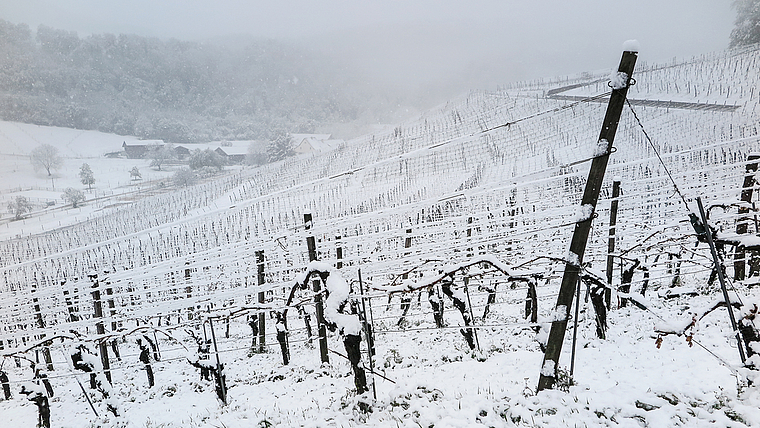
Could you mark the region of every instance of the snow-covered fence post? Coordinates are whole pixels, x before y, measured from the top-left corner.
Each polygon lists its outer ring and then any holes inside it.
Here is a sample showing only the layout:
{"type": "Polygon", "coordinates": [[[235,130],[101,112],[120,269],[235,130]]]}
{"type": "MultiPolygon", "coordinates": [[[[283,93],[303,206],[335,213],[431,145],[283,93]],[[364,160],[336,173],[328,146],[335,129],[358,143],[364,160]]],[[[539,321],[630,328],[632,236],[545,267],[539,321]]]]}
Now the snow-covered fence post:
{"type": "MultiPolygon", "coordinates": [[[[408,297],[405,295],[401,295],[401,303],[402,315],[398,321],[397,326],[402,327],[406,320],[406,316],[411,306],[412,297],[408,297]]],[[[404,242],[404,248],[407,249],[411,247],[412,241],[411,232],[412,234],[412,229],[406,229],[406,233],[407,235],[404,242]]],[[[402,280],[408,279],[408,273],[404,273],[402,276],[402,280]]],[[[407,251],[404,254],[405,257],[411,253],[407,251]]]]}
{"type": "Polygon", "coordinates": [[[364,328],[367,339],[368,346],[367,347],[371,371],[374,371],[372,358],[375,354],[372,312],[371,297],[364,297],[364,289],[360,268],[358,274],[360,293],[362,297],[362,307],[364,322],[364,328]],[[367,306],[369,306],[369,318],[368,315],[367,306]]]}
{"type": "MultiPolygon", "coordinates": [[[[324,315],[324,307],[321,292],[321,283],[319,279],[315,279],[312,284],[315,295],[315,304],[317,321],[321,361],[324,363],[329,363],[327,336],[324,315]]],[[[309,257],[310,262],[317,261],[317,256],[316,245],[314,236],[309,236],[306,238],[309,257]]],[[[304,213],[305,230],[310,230],[312,226],[312,215],[309,213],[304,213]]]]}
{"type": "MultiPolygon", "coordinates": [[[[747,233],[748,229],[748,223],[750,220],[747,216],[750,210],[749,205],[752,201],[753,191],[755,183],[755,175],[758,169],[758,159],[760,159],[760,154],[750,154],[747,159],[748,163],[745,167],[745,173],[743,185],[741,193],[741,201],[743,202],[738,209],[739,218],[736,224],[736,235],[743,235],[747,233]]],[[[746,253],[745,248],[741,245],[735,246],[734,267],[734,281],[741,281],[745,279],[745,261],[746,253]]]]}
{"type": "MultiPolygon", "coordinates": [[[[38,327],[41,329],[45,328],[44,320],[41,313],[41,309],[37,298],[35,296],[33,299],[34,309],[38,327]]],[[[53,371],[54,369],[50,352],[50,348],[46,345],[42,350],[44,360],[47,366],[47,370],[53,371]]],[[[36,292],[37,288],[37,284],[33,282],[31,289],[32,296],[36,292]]],[[[41,334],[40,339],[44,338],[46,334],[41,334]]]]}
{"type": "MultiPolygon", "coordinates": [[[[257,314],[258,330],[258,350],[260,354],[266,351],[265,334],[266,330],[266,313],[262,311],[257,314]]],[[[257,284],[260,288],[265,284],[265,274],[264,253],[263,249],[256,252],[257,268],[257,284]]],[[[258,294],[258,304],[265,304],[265,292],[261,290],[258,294]]]]}
{"type": "Polygon", "coordinates": [[[336,268],[340,270],[343,266],[343,249],[340,245],[341,236],[336,236],[336,268]]]}
{"type": "MultiPolygon", "coordinates": [[[[65,289],[64,288],[63,293],[65,302],[69,316],[69,322],[75,322],[79,320],[79,318],[76,313],[76,310],[71,299],[69,290],[65,289]]],[[[61,284],[62,287],[67,283],[64,280],[61,284]]]]}
{"type": "Polygon", "coordinates": [[[613,76],[609,85],[612,89],[611,96],[597,143],[597,148],[593,159],[581,202],[582,211],[586,214],[576,222],[555,309],[556,318],[552,324],[542,365],[537,390],[539,391],[553,387],[557,379],[557,369],[571,308],[595,209],[612,149],[615,135],[626,98],[637,56],[637,42],[626,42],[618,70],[613,76]],[[589,208],[587,214],[585,208],[589,208]]]}
{"type": "Polygon", "coordinates": [[[613,182],[612,201],[611,200],[609,227],[608,250],[606,270],[608,288],[605,289],[604,294],[604,299],[606,307],[609,309],[611,305],[611,290],[614,266],[615,237],[616,233],[617,214],[619,202],[621,180],[619,178],[615,178],[613,182]]]}
{"type": "MultiPolygon", "coordinates": [[[[101,294],[100,291],[100,283],[97,278],[97,274],[94,271],[87,274],[92,283],[92,292],[94,311],[94,317],[99,319],[103,318],[101,294]]],[[[110,364],[107,344],[105,340],[101,340],[99,344],[99,351],[105,376],[109,383],[111,383],[112,379],[110,371],[110,364]]],[[[104,323],[101,321],[96,322],[96,331],[98,335],[105,335],[105,330],[104,323]]]]}
{"type": "MultiPolygon", "coordinates": [[[[107,304],[109,308],[109,314],[112,319],[111,324],[111,331],[117,331],[118,329],[117,323],[115,320],[116,311],[115,306],[115,302],[113,297],[113,290],[111,286],[110,287],[110,282],[106,278],[106,283],[108,286],[106,289],[106,293],[109,297],[107,304]]],[[[113,351],[116,358],[120,361],[120,354],[117,340],[113,339],[111,342],[111,347],[113,351]]]]}

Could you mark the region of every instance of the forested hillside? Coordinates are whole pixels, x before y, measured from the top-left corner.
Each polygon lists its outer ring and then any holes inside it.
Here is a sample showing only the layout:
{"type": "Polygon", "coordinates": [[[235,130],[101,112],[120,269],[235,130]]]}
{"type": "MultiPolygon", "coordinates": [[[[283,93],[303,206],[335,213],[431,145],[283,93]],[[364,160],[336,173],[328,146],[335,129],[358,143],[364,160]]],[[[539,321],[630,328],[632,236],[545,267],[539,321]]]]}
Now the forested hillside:
{"type": "Polygon", "coordinates": [[[80,38],[76,33],[41,26],[34,32],[25,24],[16,25],[0,19],[0,116],[2,120],[94,130],[165,140],[169,142],[193,142],[226,139],[248,139],[267,138],[279,132],[310,132],[316,125],[333,121],[350,121],[358,115],[357,94],[341,83],[331,74],[329,60],[273,40],[248,41],[244,47],[227,48],[218,45],[140,37],[135,35],[98,34],[80,38]]]}

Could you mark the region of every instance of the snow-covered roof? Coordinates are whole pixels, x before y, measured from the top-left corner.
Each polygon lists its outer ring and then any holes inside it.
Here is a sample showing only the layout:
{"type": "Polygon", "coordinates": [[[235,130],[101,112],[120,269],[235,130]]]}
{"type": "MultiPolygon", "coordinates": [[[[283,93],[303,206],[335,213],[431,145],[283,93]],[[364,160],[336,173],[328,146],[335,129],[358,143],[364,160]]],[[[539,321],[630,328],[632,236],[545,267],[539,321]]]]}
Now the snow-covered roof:
{"type": "Polygon", "coordinates": [[[330,139],[331,134],[290,134],[291,138],[298,144],[305,139],[313,140],[317,140],[321,141],[330,139]]]}

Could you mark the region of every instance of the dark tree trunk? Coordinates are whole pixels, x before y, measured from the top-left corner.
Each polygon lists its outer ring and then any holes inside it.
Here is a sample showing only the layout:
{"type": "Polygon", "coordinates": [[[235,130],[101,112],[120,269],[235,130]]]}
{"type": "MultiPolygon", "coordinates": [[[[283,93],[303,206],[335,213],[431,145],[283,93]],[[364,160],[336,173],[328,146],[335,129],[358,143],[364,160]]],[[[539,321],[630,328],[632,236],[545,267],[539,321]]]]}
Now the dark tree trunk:
{"type": "Polygon", "coordinates": [[[360,350],[361,336],[348,334],[344,339],[344,345],[354,373],[354,380],[358,395],[368,391],[365,371],[361,364],[361,352],[360,350]]]}
{"type": "Polygon", "coordinates": [[[283,361],[284,366],[289,364],[289,352],[287,340],[287,328],[282,317],[282,314],[278,313],[278,319],[275,327],[276,327],[277,334],[276,338],[280,345],[283,361]]]}
{"type": "Polygon", "coordinates": [[[495,288],[488,288],[484,287],[484,288],[488,293],[487,301],[483,312],[482,319],[485,323],[486,318],[490,311],[490,306],[495,303],[496,299],[496,292],[495,288]]]}
{"type": "MultiPolygon", "coordinates": [[[[630,293],[630,289],[635,269],[639,266],[640,262],[637,258],[633,265],[623,271],[621,278],[621,284],[619,288],[621,293],[630,293]]],[[[631,298],[625,297],[620,299],[620,307],[626,307],[631,298]]]]}
{"type": "Polygon", "coordinates": [[[607,321],[606,303],[605,294],[607,287],[596,285],[594,285],[591,290],[591,300],[596,316],[596,329],[597,337],[601,339],[606,339],[607,321]]]}
{"type": "Polygon", "coordinates": [[[0,370],[0,383],[2,383],[2,387],[4,394],[4,396],[6,400],[10,400],[12,398],[10,384],[9,379],[7,375],[4,371],[0,370]]]}
{"type": "MultiPolygon", "coordinates": [[[[441,282],[441,288],[443,293],[451,299],[455,307],[459,310],[462,315],[465,326],[469,326],[473,323],[465,300],[456,297],[452,289],[453,279],[449,277],[445,279],[441,282]]],[[[476,347],[473,334],[474,334],[473,329],[469,328],[464,329],[460,329],[460,333],[464,336],[471,350],[474,350],[476,347]]]]}
{"type": "Polygon", "coordinates": [[[437,295],[435,287],[430,287],[428,299],[431,305],[433,312],[434,320],[437,328],[441,328],[444,327],[444,317],[443,319],[444,311],[443,302],[441,301],[440,296],[437,295]]]}

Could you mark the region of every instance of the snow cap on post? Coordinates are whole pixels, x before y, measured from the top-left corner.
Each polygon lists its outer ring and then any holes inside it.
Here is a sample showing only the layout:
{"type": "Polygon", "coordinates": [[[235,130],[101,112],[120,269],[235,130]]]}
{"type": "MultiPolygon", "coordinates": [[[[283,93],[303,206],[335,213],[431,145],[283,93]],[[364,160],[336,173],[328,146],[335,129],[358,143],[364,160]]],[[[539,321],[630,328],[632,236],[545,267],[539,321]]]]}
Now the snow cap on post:
{"type": "Polygon", "coordinates": [[[628,40],[624,42],[623,46],[623,50],[625,51],[632,52],[639,52],[640,46],[638,40],[632,39],[633,40],[628,40]]]}

